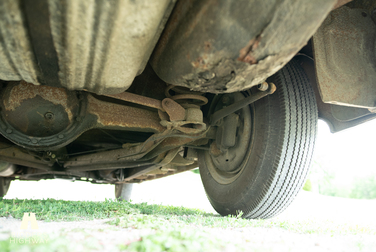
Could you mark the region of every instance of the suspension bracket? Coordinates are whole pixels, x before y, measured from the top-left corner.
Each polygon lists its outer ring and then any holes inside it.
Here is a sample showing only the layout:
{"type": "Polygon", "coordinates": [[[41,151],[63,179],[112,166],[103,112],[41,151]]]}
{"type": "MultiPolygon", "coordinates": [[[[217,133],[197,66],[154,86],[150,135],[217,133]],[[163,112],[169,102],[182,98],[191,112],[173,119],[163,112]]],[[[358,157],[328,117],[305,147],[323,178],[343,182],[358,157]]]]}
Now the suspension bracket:
{"type": "Polygon", "coordinates": [[[222,109],[215,112],[211,117],[210,124],[211,126],[215,126],[218,121],[223,118],[256,101],[268,95],[273,94],[276,90],[276,85],[272,83],[267,83],[265,82],[261,84],[259,88],[260,92],[258,92],[244,99],[234,103],[222,109]],[[268,85],[267,89],[265,90],[266,84],[268,85]]]}

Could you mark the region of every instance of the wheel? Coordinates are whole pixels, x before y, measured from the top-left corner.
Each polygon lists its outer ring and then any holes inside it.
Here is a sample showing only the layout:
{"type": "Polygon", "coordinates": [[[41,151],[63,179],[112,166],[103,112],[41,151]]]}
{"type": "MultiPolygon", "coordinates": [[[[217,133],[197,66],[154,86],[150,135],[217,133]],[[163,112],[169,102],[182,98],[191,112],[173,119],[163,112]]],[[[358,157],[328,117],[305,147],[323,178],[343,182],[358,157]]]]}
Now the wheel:
{"type": "MultiPolygon", "coordinates": [[[[276,85],[277,89],[274,94],[267,96],[223,119],[221,124],[217,128],[216,137],[212,142],[209,150],[200,150],[198,154],[200,174],[207,196],[215,210],[222,215],[235,215],[242,211],[245,218],[270,218],[284,210],[291,202],[303,185],[310,165],[315,143],[317,123],[317,108],[313,91],[303,70],[297,62],[292,61],[268,80],[276,85]]],[[[243,98],[248,94],[244,93],[227,94],[213,99],[209,113],[213,113],[229,103],[243,98]]]]}
{"type": "Polygon", "coordinates": [[[133,184],[116,184],[115,187],[115,195],[116,199],[122,200],[129,201],[131,197],[132,187],[133,189],[133,184]]]}
{"type": "Polygon", "coordinates": [[[9,178],[1,177],[0,178],[0,197],[4,197],[7,193],[10,186],[11,180],[9,178]]]}

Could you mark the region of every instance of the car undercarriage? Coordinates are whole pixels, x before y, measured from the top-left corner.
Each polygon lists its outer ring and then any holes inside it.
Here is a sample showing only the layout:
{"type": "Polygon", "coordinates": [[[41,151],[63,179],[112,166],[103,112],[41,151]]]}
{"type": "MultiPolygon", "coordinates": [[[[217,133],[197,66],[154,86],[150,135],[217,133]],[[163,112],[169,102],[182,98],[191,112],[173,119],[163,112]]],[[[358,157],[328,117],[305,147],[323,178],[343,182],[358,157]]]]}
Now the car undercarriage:
{"type": "Polygon", "coordinates": [[[160,178],[200,167],[200,174],[210,202],[220,214],[225,215],[243,211],[246,218],[269,218],[285,210],[302,186],[309,168],[313,151],[318,117],[330,123],[333,133],[375,118],[375,95],[371,78],[375,74],[374,57],[365,56],[373,49],[374,8],[376,4],[372,1],[349,1],[343,0],[295,1],[255,0],[251,1],[199,0],[88,1],[62,0],[12,1],[0,1],[0,168],[1,196],[5,195],[11,179],[34,180],[60,178],[86,180],[92,183],[110,183],[118,186],[160,178]],[[351,56],[352,64],[342,63],[346,57],[341,50],[357,44],[362,44],[351,56]]]}

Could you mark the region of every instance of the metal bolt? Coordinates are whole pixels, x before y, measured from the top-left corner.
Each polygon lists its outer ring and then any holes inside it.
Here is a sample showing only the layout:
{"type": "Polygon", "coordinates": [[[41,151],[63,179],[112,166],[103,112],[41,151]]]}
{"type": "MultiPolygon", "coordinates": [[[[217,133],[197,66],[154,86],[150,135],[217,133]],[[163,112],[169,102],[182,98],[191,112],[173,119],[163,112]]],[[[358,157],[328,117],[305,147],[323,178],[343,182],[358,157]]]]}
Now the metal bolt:
{"type": "Polygon", "coordinates": [[[265,91],[269,88],[269,84],[266,82],[264,82],[258,85],[258,89],[261,91],[265,91]]]}
{"type": "Polygon", "coordinates": [[[6,132],[7,133],[9,134],[12,133],[12,129],[7,129],[6,132]]]}
{"type": "Polygon", "coordinates": [[[38,143],[37,139],[33,139],[30,141],[34,144],[37,144],[38,143]]]}
{"type": "Polygon", "coordinates": [[[54,114],[52,112],[49,112],[45,113],[44,117],[48,120],[52,120],[54,118],[54,114]]]}
{"type": "Polygon", "coordinates": [[[63,139],[65,137],[63,136],[65,135],[61,134],[57,136],[59,137],[57,138],[63,139]]]}

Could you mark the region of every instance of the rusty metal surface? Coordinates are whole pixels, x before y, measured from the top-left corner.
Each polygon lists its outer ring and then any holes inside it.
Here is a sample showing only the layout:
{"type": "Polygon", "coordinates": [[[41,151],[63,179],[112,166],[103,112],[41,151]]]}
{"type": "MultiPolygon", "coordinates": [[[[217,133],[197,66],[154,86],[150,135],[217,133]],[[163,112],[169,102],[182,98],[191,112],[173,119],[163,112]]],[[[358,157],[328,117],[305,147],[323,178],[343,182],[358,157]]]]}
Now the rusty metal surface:
{"type": "Polygon", "coordinates": [[[148,167],[138,168],[131,170],[128,174],[124,179],[124,181],[129,181],[143,175],[148,173],[154,170],[164,166],[170,163],[175,157],[178,153],[179,152],[179,148],[175,148],[167,152],[163,159],[159,162],[156,164],[152,165],[148,167]]]}
{"type": "Polygon", "coordinates": [[[122,149],[108,151],[104,151],[93,154],[82,155],[78,157],[72,158],[65,162],[64,167],[69,170],[94,170],[126,168],[139,167],[159,163],[158,156],[183,145],[205,137],[205,134],[191,135],[186,135],[178,134],[172,130],[168,130],[162,133],[155,134],[143,143],[129,144],[124,145],[122,149]]]}
{"type": "Polygon", "coordinates": [[[165,93],[166,97],[171,99],[182,105],[184,108],[188,107],[192,105],[202,106],[208,103],[208,99],[205,97],[203,92],[193,91],[187,88],[171,85],[167,85],[169,86],[165,89],[165,93]]]}
{"type": "Polygon", "coordinates": [[[153,135],[143,143],[124,145],[123,149],[108,151],[104,151],[93,154],[83,155],[70,159],[64,163],[64,167],[68,170],[77,170],[81,171],[98,170],[126,168],[131,169],[136,167],[140,167],[140,170],[148,168],[154,165],[161,166],[161,160],[165,157],[166,153],[174,149],[179,148],[185,144],[190,143],[203,138],[206,134],[205,132],[200,134],[192,135],[185,135],[179,134],[173,130],[167,130],[165,132],[153,135]]]}
{"type": "Polygon", "coordinates": [[[52,170],[52,168],[54,161],[50,161],[38,159],[37,157],[31,154],[27,153],[26,153],[19,148],[15,146],[11,146],[1,143],[0,144],[0,160],[8,162],[13,164],[18,165],[37,168],[43,170],[48,170],[46,171],[52,170]]]}
{"type": "MultiPolygon", "coordinates": [[[[111,169],[122,168],[127,166],[132,167],[144,164],[145,163],[135,163],[134,161],[142,158],[149,152],[153,149],[160,144],[161,140],[157,141],[155,136],[151,136],[145,143],[139,143],[131,146],[128,144],[124,145],[122,149],[113,150],[107,151],[103,151],[93,154],[89,154],[78,156],[80,157],[71,158],[64,163],[64,168],[80,169],[76,167],[81,167],[91,169],[93,168],[98,169],[111,167],[115,167],[111,169]]],[[[148,160],[148,165],[150,162],[148,160]]]]}
{"type": "Polygon", "coordinates": [[[79,180],[84,181],[80,179],[84,177],[88,180],[89,178],[93,179],[90,181],[93,183],[104,182],[99,180],[95,173],[91,172],[69,171],[46,170],[30,167],[25,167],[16,174],[12,175],[14,176],[17,175],[19,180],[30,180],[51,179],[60,178],[69,179],[73,179],[77,178],[79,180]]]}
{"type": "Polygon", "coordinates": [[[60,88],[45,86],[37,86],[23,82],[6,83],[1,92],[2,99],[0,117],[0,133],[13,142],[23,147],[35,150],[56,150],[72,142],[83,133],[91,129],[101,129],[157,133],[166,132],[170,129],[176,129],[182,133],[193,134],[202,132],[206,129],[206,125],[203,121],[203,116],[199,106],[187,103],[190,97],[203,97],[198,95],[183,94],[185,108],[170,98],[166,98],[162,101],[129,93],[111,96],[116,99],[125,100],[130,103],[143,104],[146,108],[135,107],[131,105],[119,104],[101,100],[88,93],[71,91],[60,88]]]}
{"type": "Polygon", "coordinates": [[[202,92],[193,92],[189,90],[169,85],[165,91],[167,97],[161,101],[151,98],[145,97],[131,93],[124,92],[124,93],[116,95],[108,95],[106,96],[134,103],[153,108],[158,109],[158,115],[160,120],[160,124],[168,129],[176,129],[183,133],[192,134],[199,133],[206,130],[206,125],[203,121],[203,115],[200,106],[207,104],[208,100],[206,97],[202,96],[202,92]],[[170,95],[170,90],[174,91],[175,95],[170,95]]]}
{"type": "MultiPolygon", "coordinates": [[[[60,88],[45,86],[38,86],[23,82],[17,83],[7,83],[1,91],[2,101],[0,105],[2,109],[0,113],[0,133],[13,142],[23,147],[38,150],[54,150],[66,145],[74,140],[84,132],[93,128],[125,130],[143,132],[163,132],[166,128],[161,125],[159,116],[156,111],[151,111],[147,108],[144,109],[102,101],[95,98],[91,95],[86,93],[78,93],[60,88]]],[[[153,99],[146,100],[162,103],[153,99]]]]}
{"type": "Polygon", "coordinates": [[[152,158],[150,157],[155,157],[161,154],[176,148],[195,141],[196,140],[205,137],[205,133],[206,132],[194,135],[189,135],[173,134],[167,135],[165,139],[159,144],[157,148],[155,148],[145,155],[145,159],[152,158]]]}
{"type": "Polygon", "coordinates": [[[168,129],[174,129],[183,133],[188,134],[195,134],[203,132],[207,129],[207,125],[203,121],[203,114],[199,107],[195,106],[196,107],[189,107],[185,109],[185,120],[181,121],[172,121],[162,120],[160,123],[168,129]]]}
{"type": "Polygon", "coordinates": [[[88,97],[88,113],[97,116],[97,127],[106,128],[126,128],[129,130],[149,132],[161,132],[166,129],[160,124],[160,120],[157,112],[153,112],[151,111],[133,107],[115,104],[107,102],[101,101],[90,95],[88,97]]]}
{"type": "Polygon", "coordinates": [[[106,96],[125,101],[153,108],[163,111],[164,111],[164,109],[160,100],[155,99],[139,95],[127,92],[123,92],[123,93],[112,95],[106,95],[106,96]]]}
{"type": "MultiPolygon", "coordinates": [[[[128,164],[140,159],[147,160],[150,164],[150,160],[162,153],[159,153],[151,157],[144,158],[146,154],[147,154],[161,144],[165,139],[169,137],[173,134],[173,130],[167,130],[161,133],[154,134],[148,138],[145,142],[132,144],[127,143],[123,145],[121,149],[106,151],[99,152],[94,154],[90,154],[82,155],[78,157],[72,158],[64,163],[65,168],[72,168],[88,166],[93,166],[93,164],[100,166],[112,165],[114,162],[117,169],[123,165],[128,164]]],[[[177,148],[174,145],[173,148],[177,148]]]]}
{"type": "MultiPolygon", "coordinates": [[[[112,183],[116,180],[111,176],[100,179],[93,173],[88,172],[95,170],[108,170],[108,175],[116,169],[128,168],[126,174],[124,181],[135,182],[139,180],[145,176],[150,179],[172,174],[197,167],[197,164],[191,165],[193,161],[185,160],[181,156],[177,157],[178,152],[181,150],[181,144],[194,141],[196,137],[188,136],[186,140],[179,137],[173,138],[166,136],[166,139],[161,139],[161,148],[150,155],[156,157],[149,161],[122,161],[113,155],[106,155],[109,153],[98,153],[84,160],[80,157],[81,161],[78,166],[69,166],[67,161],[64,171],[57,170],[53,166],[54,160],[44,161],[36,158],[31,154],[22,154],[17,147],[11,146],[5,146],[1,145],[0,156],[0,160],[4,160],[27,167],[32,167],[37,169],[29,168],[17,173],[19,179],[26,180],[38,180],[43,178],[66,177],[64,178],[81,177],[92,178],[94,183],[112,183]],[[107,165],[105,161],[104,164],[100,156],[107,158],[105,159],[114,158],[110,161],[117,161],[107,165]],[[165,167],[162,174],[155,177],[153,174],[158,174],[153,170],[165,167]],[[96,156],[101,162],[97,162],[93,158],[96,156]],[[153,173],[149,177],[148,173],[153,173]],[[86,160],[86,166],[84,164],[86,160]]],[[[117,156],[124,154],[114,151],[117,156]]]]}
{"type": "Polygon", "coordinates": [[[303,1],[251,0],[236,0],[231,1],[223,0],[189,0],[178,2],[155,49],[151,59],[151,65],[160,78],[166,82],[174,85],[187,87],[193,90],[216,93],[233,92],[247,89],[262,82],[281,68],[305,45],[337,1],[333,0],[303,1]]]}
{"type": "Polygon", "coordinates": [[[9,92],[3,99],[4,109],[8,111],[14,111],[21,106],[22,102],[26,100],[35,98],[36,96],[40,96],[41,98],[54,104],[55,105],[61,105],[67,113],[69,121],[72,121],[73,117],[72,108],[75,104],[71,97],[68,97],[67,89],[61,88],[54,88],[46,86],[38,86],[22,81],[18,83],[13,84],[9,92]]]}
{"type": "Polygon", "coordinates": [[[251,64],[249,65],[257,64],[258,62],[258,60],[253,56],[260,42],[262,36],[258,35],[256,37],[250,40],[246,46],[239,51],[239,56],[237,60],[240,61],[247,63],[251,64]]]}
{"type": "Polygon", "coordinates": [[[164,91],[166,97],[170,98],[175,94],[184,94],[199,95],[201,96],[205,93],[197,91],[193,91],[185,87],[183,87],[172,85],[167,85],[169,86],[165,89],[165,93],[164,91]]]}
{"type": "Polygon", "coordinates": [[[198,106],[202,106],[208,103],[208,99],[205,97],[200,95],[190,94],[178,94],[180,95],[175,95],[171,97],[171,99],[178,102],[178,103],[185,104],[193,104],[198,106]]]}
{"type": "Polygon", "coordinates": [[[25,1],[4,0],[0,2],[0,35],[1,39],[0,48],[0,79],[10,81],[17,81],[24,80],[36,84],[44,83],[54,86],[58,81],[62,86],[72,90],[86,90],[100,94],[112,94],[122,92],[130,86],[136,75],[140,74],[144,68],[161,33],[175,3],[175,0],[145,0],[141,1],[123,0],[107,1],[45,0],[25,1]]]}
{"type": "Polygon", "coordinates": [[[1,92],[2,101],[0,105],[1,109],[0,116],[0,133],[11,141],[21,146],[36,150],[39,149],[47,148],[52,150],[66,145],[73,140],[86,129],[88,125],[83,122],[79,123],[77,119],[81,117],[85,114],[85,105],[84,98],[78,98],[75,92],[60,88],[45,86],[37,86],[22,81],[20,82],[11,82],[3,85],[1,92]]]}
{"type": "Polygon", "coordinates": [[[169,116],[170,121],[180,121],[184,120],[186,116],[186,112],[184,108],[176,102],[173,100],[169,98],[165,98],[162,102],[162,106],[164,110],[169,116]]]}
{"type": "Polygon", "coordinates": [[[198,167],[198,164],[195,162],[194,164],[182,167],[177,167],[173,170],[168,171],[162,174],[145,174],[136,178],[135,178],[131,180],[127,182],[129,183],[137,183],[145,181],[148,181],[176,174],[190,170],[194,169],[198,167]]]}
{"type": "Polygon", "coordinates": [[[376,26],[368,10],[344,6],[331,12],[313,38],[314,53],[318,83],[321,96],[324,103],[357,107],[371,109],[375,107],[376,95],[376,59],[374,55],[376,36],[376,26]]]}
{"type": "Polygon", "coordinates": [[[131,161],[125,162],[115,162],[106,164],[102,163],[97,163],[88,165],[86,164],[81,165],[72,167],[67,167],[67,171],[71,172],[72,171],[93,171],[110,170],[112,171],[116,169],[130,169],[128,170],[139,168],[144,168],[153,166],[158,162],[154,162],[154,160],[148,162],[143,161],[139,162],[129,162],[131,161]]]}

